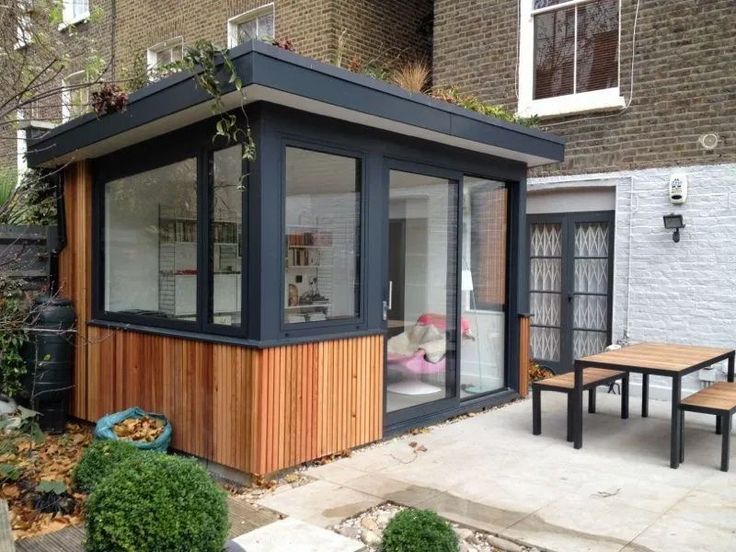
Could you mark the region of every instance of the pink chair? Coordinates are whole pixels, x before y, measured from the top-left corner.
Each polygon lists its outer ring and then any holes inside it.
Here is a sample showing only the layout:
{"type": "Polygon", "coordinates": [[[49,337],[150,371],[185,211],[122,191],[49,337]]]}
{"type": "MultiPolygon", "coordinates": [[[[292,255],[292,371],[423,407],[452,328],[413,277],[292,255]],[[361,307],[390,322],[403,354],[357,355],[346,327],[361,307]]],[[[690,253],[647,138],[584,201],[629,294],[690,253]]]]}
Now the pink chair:
{"type": "MultiPolygon", "coordinates": [[[[424,350],[419,349],[412,355],[406,356],[389,353],[387,360],[388,369],[393,371],[402,373],[405,377],[401,381],[387,385],[387,390],[391,392],[406,395],[423,395],[441,392],[442,388],[427,383],[421,380],[421,375],[441,373],[445,372],[446,364],[445,356],[435,364],[426,360],[424,350]]],[[[418,318],[417,325],[432,325],[441,330],[446,330],[447,326],[445,315],[430,313],[425,313],[418,318]]],[[[469,322],[461,318],[461,330],[463,336],[472,336],[469,322]]]]}

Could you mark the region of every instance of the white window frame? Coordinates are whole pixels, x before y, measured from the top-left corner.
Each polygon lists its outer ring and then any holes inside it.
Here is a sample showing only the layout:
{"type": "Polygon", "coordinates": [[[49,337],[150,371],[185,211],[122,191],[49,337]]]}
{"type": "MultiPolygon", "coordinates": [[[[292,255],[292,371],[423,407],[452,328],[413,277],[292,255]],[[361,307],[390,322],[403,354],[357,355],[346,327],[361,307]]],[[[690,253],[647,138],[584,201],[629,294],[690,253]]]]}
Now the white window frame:
{"type": "Polygon", "coordinates": [[[270,14],[273,16],[274,24],[274,36],[276,32],[275,7],[273,2],[250,10],[228,19],[227,24],[227,28],[228,48],[232,48],[238,45],[238,26],[243,23],[252,20],[256,20],[262,16],[270,14]]]}
{"type": "Polygon", "coordinates": [[[16,169],[17,183],[20,184],[28,169],[26,154],[27,154],[27,133],[25,124],[25,118],[22,110],[17,110],[16,114],[17,122],[17,127],[16,136],[17,140],[16,147],[17,158],[16,169]]]}
{"type": "MultiPolygon", "coordinates": [[[[614,87],[541,99],[533,99],[534,87],[534,15],[589,3],[596,0],[570,0],[551,6],[533,10],[533,0],[520,0],[519,42],[519,78],[518,115],[526,116],[548,117],[619,108],[625,107],[625,101],[620,92],[620,57],[621,35],[621,0],[618,0],[619,19],[618,42],[618,84],[614,87]]],[[[577,72],[577,60],[575,60],[573,71],[577,72]]],[[[575,30],[577,40],[577,20],[575,30]]]]}
{"type": "Polygon", "coordinates": [[[90,2],[87,0],[86,10],[76,15],[74,14],[72,6],[74,2],[80,0],[62,0],[62,22],[58,27],[59,30],[63,30],[71,26],[87,21],[90,16],[90,2]]]}
{"type": "Polygon", "coordinates": [[[31,32],[32,20],[32,4],[31,0],[18,0],[18,11],[19,9],[16,33],[16,37],[15,50],[19,50],[26,47],[32,43],[32,36],[31,32]]]}
{"type": "Polygon", "coordinates": [[[184,42],[182,36],[178,36],[154,45],[146,50],[147,67],[149,71],[155,70],[158,66],[158,55],[162,52],[179,46],[181,52],[180,59],[183,57],[183,48],[184,42]]]}
{"type": "MultiPolygon", "coordinates": [[[[74,80],[81,75],[82,77],[86,77],[86,72],[83,70],[68,74],[62,81],[62,121],[66,122],[72,118],[71,105],[71,93],[70,86],[77,86],[77,83],[69,83],[70,80],[74,80]]],[[[88,95],[90,90],[86,89],[88,95]]],[[[75,117],[82,116],[80,115],[75,115],[75,117]]]]}

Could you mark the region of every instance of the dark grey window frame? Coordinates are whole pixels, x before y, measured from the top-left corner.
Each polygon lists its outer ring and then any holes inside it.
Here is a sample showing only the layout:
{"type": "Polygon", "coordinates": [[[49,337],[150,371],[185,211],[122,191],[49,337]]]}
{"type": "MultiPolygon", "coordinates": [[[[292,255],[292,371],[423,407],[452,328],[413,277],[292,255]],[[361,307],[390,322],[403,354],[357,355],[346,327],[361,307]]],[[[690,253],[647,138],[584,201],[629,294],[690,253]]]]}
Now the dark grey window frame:
{"type": "Polygon", "coordinates": [[[281,269],[280,273],[281,291],[279,304],[280,318],[280,331],[285,337],[326,330],[341,331],[361,330],[365,327],[366,295],[363,291],[366,276],[364,256],[367,246],[366,217],[367,210],[366,187],[366,173],[367,153],[358,149],[349,149],[332,143],[306,139],[296,136],[282,135],[280,150],[280,174],[282,199],[280,203],[281,248],[281,269]],[[358,307],[358,316],[344,319],[297,323],[287,323],[284,318],[285,310],[284,298],[286,293],[284,277],[286,269],[287,246],[286,241],[286,219],[285,215],[286,203],[286,150],[290,147],[310,151],[350,158],[358,161],[356,177],[359,188],[359,254],[356,259],[357,265],[356,274],[359,280],[359,285],[356,291],[356,303],[358,307]]]}
{"type": "MultiPolygon", "coordinates": [[[[575,280],[574,268],[575,256],[575,225],[579,223],[594,222],[606,222],[609,228],[608,245],[609,250],[608,263],[608,287],[606,295],[608,308],[606,338],[610,344],[612,335],[615,240],[615,211],[606,210],[604,211],[583,211],[533,214],[527,215],[527,238],[525,243],[527,260],[531,258],[531,225],[544,223],[561,225],[561,258],[560,321],[560,359],[556,362],[543,359],[534,359],[555,373],[565,373],[573,370],[574,360],[572,341],[574,332],[572,298],[576,293],[574,288],[575,280]],[[569,336],[569,341],[565,338],[569,336]]],[[[533,317],[530,325],[535,326],[533,317]]]]}
{"type": "Polygon", "coordinates": [[[125,327],[146,328],[153,330],[180,332],[246,339],[248,335],[248,299],[245,292],[248,282],[250,221],[246,208],[250,203],[250,163],[244,159],[242,169],[245,180],[245,191],[242,198],[244,254],[242,258],[241,271],[242,276],[241,309],[243,316],[240,327],[209,323],[213,275],[211,271],[210,211],[212,188],[212,160],[215,152],[233,146],[220,140],[213,142],[211,125],[201,123],[156,139],[160,146],[151,149],[149,142],[139,144],[96,160],[93,165],[92,239],[92,323],[111,323],[125,327]],[[188,159],[195,159],[197,190],[197,228],[196,232],[197,248],[196,305],[197,321],[187,321],[122,312],[107,311],[104,307],[105,283],[105,190],[108,183],[120,178],[128,177],[188,159]]]}

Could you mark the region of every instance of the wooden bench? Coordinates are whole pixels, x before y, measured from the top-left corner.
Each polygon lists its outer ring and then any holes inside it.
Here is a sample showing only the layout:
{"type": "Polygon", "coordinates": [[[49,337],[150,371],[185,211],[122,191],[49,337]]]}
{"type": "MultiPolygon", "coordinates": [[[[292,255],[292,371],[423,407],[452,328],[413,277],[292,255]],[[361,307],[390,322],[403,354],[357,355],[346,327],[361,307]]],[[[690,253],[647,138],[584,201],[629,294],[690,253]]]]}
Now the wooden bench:
{"type": "Polygon", "coordinates": [[[684,448],[683,439],[684,415],[685,411],[698,412],[717,416],[716,433],[722,433],[721,470],[725,472],[729,470],[730,438],[732,417],[736,409],[736,383],[718,382],[691,395],[682,400],[680,406],[680,462],[684,462],[684,448]]]}
{"type": "MultiPolygon", "coordinates": [[[[567,393],[567,440],[572,442],[572,395],[575,387],[574,372],[569,372],[532,383],[533,431],[534,436],[541,434],[541,391],[548,391],[567,393]]],[[[596,390],[598,386],[611,384],[621,379],[621,417],[627,420],[629,408],[629,373],[608,369],[588,367],[583,369],[583,390],[589,391],[588,408],[590,413],[596,413],[596,390]]]]}

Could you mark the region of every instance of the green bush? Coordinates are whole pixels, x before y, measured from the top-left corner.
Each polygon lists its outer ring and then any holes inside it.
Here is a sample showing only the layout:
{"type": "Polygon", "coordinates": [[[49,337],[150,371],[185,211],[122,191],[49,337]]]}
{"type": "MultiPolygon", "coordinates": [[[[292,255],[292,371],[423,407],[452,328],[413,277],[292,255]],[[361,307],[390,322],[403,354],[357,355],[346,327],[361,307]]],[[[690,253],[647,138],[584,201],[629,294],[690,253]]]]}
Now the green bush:
{"type": "Polygon", "coordinates": [[[127,460],[99,483],[88,499],[86,507],[86,538],[85,547],[88,552],[128,551],[133,552],[162,552],[167,551],[222,552],[229,526],[225,492],[217,486],[206,471],[193,460],[157,453],[140,453],[127,460]]]}
{"type": "Polygon", "coordinates": [[[419,510],[410,508],[397,513],[384,530],[381,552],[457,552],[459,548],[458,538],[452,526],[434,512],[429,510],[419,510]]]}
{"type": "Polygon", "coordinates": [[[112,472],[122,462],[141,453],[138,449],[130,443],[122,441],[96,440],[85,451],[80,462],[73,471],[73,477],[75,486],[78,490],[88,493],[93,491],[100,481],[112,472]]]}

